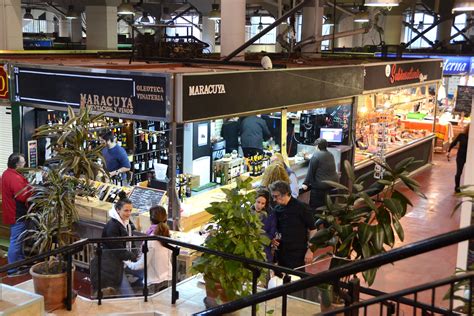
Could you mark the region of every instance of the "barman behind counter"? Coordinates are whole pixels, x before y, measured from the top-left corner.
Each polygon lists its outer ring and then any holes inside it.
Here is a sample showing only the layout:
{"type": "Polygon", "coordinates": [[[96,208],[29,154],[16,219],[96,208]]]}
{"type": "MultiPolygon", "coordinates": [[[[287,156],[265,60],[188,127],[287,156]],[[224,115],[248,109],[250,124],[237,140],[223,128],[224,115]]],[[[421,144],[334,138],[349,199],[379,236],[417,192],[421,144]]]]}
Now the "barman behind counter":
{"type": "Polygon", "coordinates": [[[105,161],[105,166],[111,177],[121,174],[123,182],[126,180],[126,172],[130,171],[131,165],[128,156],[124,148],[118,146],[116,142],[115,136],[112,132],[108,132],[101,136],[105,143],[106,147],[102,151],[105,161]]]}

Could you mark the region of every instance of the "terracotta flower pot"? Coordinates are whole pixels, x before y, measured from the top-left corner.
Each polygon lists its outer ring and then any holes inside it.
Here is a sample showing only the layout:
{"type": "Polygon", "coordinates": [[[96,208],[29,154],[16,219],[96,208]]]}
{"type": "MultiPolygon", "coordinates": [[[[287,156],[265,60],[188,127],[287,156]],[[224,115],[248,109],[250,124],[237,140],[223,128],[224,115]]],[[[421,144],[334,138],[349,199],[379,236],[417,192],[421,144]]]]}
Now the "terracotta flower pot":
{"type": "MultiPolygon", "coordinates": [[[[45,274],[37,273],[43,268],[46,263],[42,262],[34,265],[30,268],[30,273],[33,279],[35,293],[42,295],[44,298],[46,311],[52,311],[56,309],[65,307],[65,302],[67,295],[67,272],[65,272],[54,274],[45,274]]],[[[73,265],[73,274],[76,268],[73,265]]]]}
{"type": "Polygon", "coordinates": [[[205,282],[206,294],[206,305],[209,305],[209,307],[218,305],[229,302],[229,300],[226,295],[224,290],[219,282],[215,282],[215,287],[213,288],[210,287],[209,284],[210,283],[208,279],[204,278],[205,282]]]}

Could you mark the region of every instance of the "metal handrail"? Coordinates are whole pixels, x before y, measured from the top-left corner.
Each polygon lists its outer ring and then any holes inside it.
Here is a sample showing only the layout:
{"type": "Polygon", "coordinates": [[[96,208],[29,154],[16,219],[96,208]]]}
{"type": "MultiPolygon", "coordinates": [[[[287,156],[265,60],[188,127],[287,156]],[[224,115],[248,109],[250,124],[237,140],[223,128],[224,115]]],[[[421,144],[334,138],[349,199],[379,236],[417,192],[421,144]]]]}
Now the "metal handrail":
{"type": "MultiPolygon", "coordinates": [[[[195,315],[218,315],[235,311],[250,306],[255,306],[259,303],[278,297],[283,297],[296,291],[302,290],[319,284],[333,282],[344,276],[351,275],[387,264],[451,245],[474,237],[474,226],[471,226],[436,236],[417,242],[365,259],[358,260],[337,268],[312,275],[305,272],[294,270],[279,266],[213,250],[207,248],[160,236],[145,236],[115,237],[82,239],[70,245],[10,264],[0,267],[0,273],[45,259],[49,257],[61,254],[66,255],[69,267],[70,267],[71,255],[79,251],[87,244],[101,244],[107,242],[147,241],[154,240],[160,241],[166,246],[179,246],[237,261],[244,263],[250,270],[256,267],[270,269],[290,275],[297,275],[303,279],[290,283],[286,283],[281,286],[254,294],[214,308],[194,314],[195,315]]],[[[176,288],[176,279],[173,277],[173,292],[176,288]]],[[[70,310],[70,297],[68,297],[68,310],[70,310]]],[[[177,296],[172,295],[172,304],[177,296]]],[[[68,282],[68,286],[72,287],[72,282],[68,282]]],[[[67,277],[70,278],[70,270],[67,277]]],[[[174,272],[177,267],[173,266],[174,272]]]]}
{"type": "MultiPolygon", "coordinates": [[[[438,280],[395,292],[393,293],[385,294],[366,300],[362,302],[358,302],[348,307],[343,307],[332,310],[331,313],[336,314],[348,310],[348,309],[353,310],[366,306],[388,301],[399,301],[400,298],[408,295],[438,287],[450,284],[453,284],[466,279],[474,278],[474,271],[463,273],[463,274],[452,276],[439,280],[438,280]]],[[[435,312],[440,314],[446,311],[434,308],[427,306],[425,306],[426,309],[432,309],[429,311],[435,312]]]]}
{"type": "Polygon", "coordinates": [[[454,231],[439,235],[420,241],[365,259],[357,260],[342,266],[313,275],[291,283],[285,284],[275,288],[263,291],[253,295],[245,297],[192,315],[219,315],[232,312],[288,294],[321,284],[330,282],[345,276],[351,275],[390,263],[398,261],[460,242],[474,237],[474,225],[454,231]]]}

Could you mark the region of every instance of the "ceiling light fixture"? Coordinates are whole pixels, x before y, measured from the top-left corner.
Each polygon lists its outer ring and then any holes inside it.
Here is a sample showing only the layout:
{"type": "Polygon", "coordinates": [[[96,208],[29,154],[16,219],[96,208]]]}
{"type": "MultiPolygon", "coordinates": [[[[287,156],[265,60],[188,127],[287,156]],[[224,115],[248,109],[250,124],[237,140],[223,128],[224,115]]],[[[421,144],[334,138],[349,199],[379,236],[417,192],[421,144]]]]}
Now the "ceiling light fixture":
{"type": "Polygon", "coordinates": [[[363,11],[358,13],[354,16],[354,22],[361,23],[365,23],[369,22],[369,13],[367,11],[363,11]]]}
{"type": "Polygon", "coordinates": [[[134,10],[133,5],[129,3],[129,0],[126,0],[126,2],[122,2],[117,8],[117,14],[122,15],[133,15],[135,14],[134,10]]]}
{"type": "Polygon", "coordinates": [[[26,8],[25,11],[26,11],[23,17],[24,20],[29,21],[34,20],[34,18],[31,12],[31,8],[26,8]]]}
{"type": "Polygon", "coordinates": [[[390,7],[399,6],[400,0],[366,0],[364,4],[365,6],[378,7],[390,7]]]}
{"type": "Polygon", "coordinates": [[[140,17],[140,22],[143,23],[150,23],[152,22],[149,16],[148,12],[143,12],[143,14],[141,18],[140,17]]]}
{"type": "Polygon", "coordinates": [[[212,9],[209,14],[209,19],[214,21],[222,19],[221,18],[221,13],[219,8],[219,4],[213,3],[212,5],[212,9]]]}
{"type": "Polygon", "coordinates": [[[458,11],[474,11],[474,0],[455,0],[452,11],[454,12],[458,11]]]}
{"type": "Polygon", "coordinates": [[[74,10],[74,6],[73,5],[69,5],[68,7],[68,11],[66,13],[66,19],[71,20],[78,19],[80,15],[77,11],[74,10]]]}

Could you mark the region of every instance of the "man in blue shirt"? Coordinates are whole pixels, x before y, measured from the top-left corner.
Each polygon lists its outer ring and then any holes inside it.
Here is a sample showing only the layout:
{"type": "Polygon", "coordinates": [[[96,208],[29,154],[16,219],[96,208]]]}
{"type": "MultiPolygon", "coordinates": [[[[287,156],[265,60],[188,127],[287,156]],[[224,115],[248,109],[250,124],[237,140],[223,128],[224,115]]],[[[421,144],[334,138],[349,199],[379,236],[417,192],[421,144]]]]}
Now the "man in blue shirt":
{"type": "Polygon", "coordinates": [[[118,146],[115,139],[115,135],[111,132],[107,132],[106,134],[102,135],[102,139],[105,141],[106,147],[102,151],[105,161],[105,166],[109,173],[111,177],[122,174],[122,179],[126,179],[126,172],[130,171],[131,165],[128,156],[124,148],[118,146]]]}

